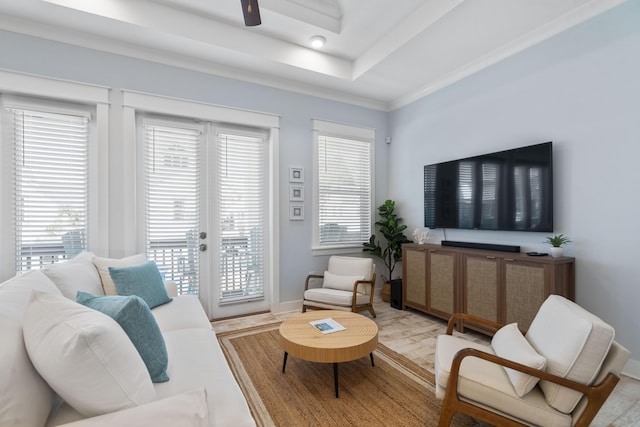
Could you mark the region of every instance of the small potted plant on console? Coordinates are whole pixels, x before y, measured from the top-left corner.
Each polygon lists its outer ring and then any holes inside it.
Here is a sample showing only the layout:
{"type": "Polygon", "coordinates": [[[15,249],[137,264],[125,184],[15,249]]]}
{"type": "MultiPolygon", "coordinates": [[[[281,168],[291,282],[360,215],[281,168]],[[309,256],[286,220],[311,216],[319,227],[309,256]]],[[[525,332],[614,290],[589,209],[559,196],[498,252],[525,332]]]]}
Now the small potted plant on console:
{"type": "Polygon", "coordinates": [[[552,237],[547,237],[545,242],[551,244],[550,252],[551,257],[559,257],[563,256],[563,250],[562,245],[563,245],[572,241],[569,238],[563,234],[559,234],[552,237]]]}

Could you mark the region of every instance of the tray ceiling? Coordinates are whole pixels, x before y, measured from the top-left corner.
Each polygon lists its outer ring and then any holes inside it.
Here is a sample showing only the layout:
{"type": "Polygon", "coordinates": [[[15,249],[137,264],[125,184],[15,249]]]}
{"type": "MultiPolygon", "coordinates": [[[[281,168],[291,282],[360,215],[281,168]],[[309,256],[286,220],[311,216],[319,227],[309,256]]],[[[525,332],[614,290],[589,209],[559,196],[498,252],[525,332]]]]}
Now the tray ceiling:
{"type": "Polygon", "coordinates": [[[0,0],[0,29],[41,37],[105,51],[239,79],[384,110],[397,108],[471,74],[620,4],[621,0],[393,0],[258,0],[263,24],[257,27],[244,27],[240,0],[0,0]],[[308,40],[315,35],[322,35],[328,42],[321,50],[312,49],[308,40]]]}

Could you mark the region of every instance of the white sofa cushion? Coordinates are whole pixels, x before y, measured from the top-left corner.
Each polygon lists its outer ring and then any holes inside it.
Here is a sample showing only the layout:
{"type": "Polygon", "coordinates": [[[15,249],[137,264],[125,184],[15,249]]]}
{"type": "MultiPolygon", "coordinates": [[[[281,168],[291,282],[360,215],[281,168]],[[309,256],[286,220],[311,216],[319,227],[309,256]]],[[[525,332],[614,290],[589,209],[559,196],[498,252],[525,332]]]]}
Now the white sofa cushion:
{"type": "MultiPolygon", "coordinates": [[[[499,329],[492,338],[491,345],[497,356],[540,370],[544,370],[546,363],[546,358],[538,354],[527,341],[518,328],[517,323],[511,323],[499,329]]],[[[517,396],[521,397],[533,389],[540,379],[516,370],[504,367],[505,370],[513,386],[517,396]]]]}
{"type": "Polygon", "coordinates": [[[174,297],[171,303],[155,307],[151,311],[156,320],[161,331],[164,332],[173,330],[197,328],[212,329],[211,323],[207,317],[197,296],[188,294],[174,297]]]}
{"type": "Polygon", "coordinates": [[[0,314],[0,360],[2,364],[0,371],[0,426],[41,427],[46,420],[54,399],[54,392],[34,368],[25,349],[21,324],[15,320],[0,314]]]}
{"type": "Polygon", "coordinates": [[[329,270],[324,272],[323,288],[335,289],[353,292],[355,282],[360,280],[364,280],[364,275],[342,275],[331,273],[329,270]]]}
{"type": "Polygon", "coordinates": [[[43,270],[44,274],[52,280],[65,297],[75,301],[77,292],[81,291],[95,295],[104,295],[104,293],[99,274],[93,262],[94,254],[90,252],[82,252],[70,260],[56,264],[43,270]]]}
{"type": "Polygon", "coordinates": [[[157,397],[144,363],[129,338],[116,322],[107,315],[80,305],[61,296],[35,291],[24,315],[23,334],[28,354],[38,372],[59,395],[80,413],[86,416],[95,416],[150,402],[157,397]]]}
{"type": "MultiPolygon", "coordinates": [[[[462,361],[458,386],[458,393],[463,398],[501,410],[506,413],[518,414],[519,418],[529,424],[548,427],[570,427],[572,423],[572,417],[557,410],[548,405],[543,394],[539,388],[535,387],[528,393],[522,397],[518,397],[504,369],[499,365],[473,357],[467,357],[462,361]]],[[[464,348],[475,348],[494,355],[494,350],[490,346],[472,342],[463,338],[447,335],[437,336],[435,360],[436,388],[436,396],[442,400],[449,379],[452,361],[456,353],[464,348]]]]}
{"type": "Polygon", "coordinates": [[[206,391],[202,388],[194,390],[143,405],[103,415],[61,425],[60,427],[138,427],[142,426],[165,427],[209,427],[206,391]]]}
{"type": "Polygon", "coordinates": [[[154,384],[159,399],[178,394],[199,387],[206,387],[210,421],[210,426],[231,426],[235,427],[256,426],[245,398],[228,365],[214,331],[208,329],[196,328],[165,332],[164,336],[169,356],[168,376],[172,379],[168,382],[154,384]]]}
{"type": "Polygon", "coordinates": [[[93,260],[94,264],[98,270],[101,280],[105,295],[118,295],[117,289],[112,279],[109,271],[109,267],[115,267],[117,268],[134,266],[144,264],[147,260],[145,254],[141,253],[132,256],[119,259],[96,257],[93,260]]]}
{"type": "MultiPolygon", "coordinates": [[[[543,303],[527,331],[526,338],[536,351],[547,358],[547,372],[586,384],[591,384],[596,377],[614,339],[614,329],[597,317],[576,304],[559,295],[551,295],[543,303]]],[[[583,396],[578,392],[546,381],[540,381],[540,386],[549,404],[553,407],[565,413],[571,412],[583,396]]]]}

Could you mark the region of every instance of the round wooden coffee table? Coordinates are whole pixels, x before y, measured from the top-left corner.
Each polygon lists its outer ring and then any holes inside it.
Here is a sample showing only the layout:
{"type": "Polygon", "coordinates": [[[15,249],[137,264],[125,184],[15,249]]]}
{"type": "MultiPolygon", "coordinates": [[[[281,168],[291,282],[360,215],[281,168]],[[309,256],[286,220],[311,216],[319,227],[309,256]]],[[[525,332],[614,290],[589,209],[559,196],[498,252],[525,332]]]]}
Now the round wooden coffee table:
{"type": "Polygon", "coordinates": [[[373,321],[362,315],[350,312],[334,310],[317,310],[299,314],[284,321],[280,327],[281,342],[284,350],[283,374],[285,370],[288,355],[311,362],[328,363],[333,363],[334,373],[334,384],[336,399],[338,396],[338,363],[355,360],[369,355],[374,367],[373,352],[378,342],[378,327],[373,321]],[[310,321],[331,318],[346,328],[345,330],[324,334],[309,324],[310,321]]]}

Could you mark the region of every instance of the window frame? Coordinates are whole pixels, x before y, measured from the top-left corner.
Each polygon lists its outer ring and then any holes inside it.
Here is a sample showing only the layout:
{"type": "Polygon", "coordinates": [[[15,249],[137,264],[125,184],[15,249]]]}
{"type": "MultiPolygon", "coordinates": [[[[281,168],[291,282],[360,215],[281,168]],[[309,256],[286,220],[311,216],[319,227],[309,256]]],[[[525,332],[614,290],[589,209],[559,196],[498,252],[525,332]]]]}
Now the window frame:
{"type": "MultiPolygon", "coordinates": [[[[0,181],[0,194],[11,194],[13,185],[12,144],[7,143],[7,132],[11,128],[6,125],[8,115],[4,113],[7,100],[19,100],[32,105],[42,103],[59,109],[60,112],[69,111],[69,103],[72,111],[78,106],[85,107],[93,110],[94,118],[91,122],[88,157],[88,191],[90,198],[88,209],[88,249],[99,254],[106,253],[109,245],[108,228],[108,216],[105,212],[108,201],[108,184],[109,180],[108,167],[109,99],[109,87],[67,81],[4,70],[0,70],[0,135],[2,143],[0,145],[1,168],[0,181]]],[[[3,227],[0,231],[0,282],[15,275],[14,254],[15,230],[11,227],[3,227]]],[[[12,197],[0,197],[0,224],[13,224],[14,204],[12,197]]]]}
{"type": "Polygon", "coordinates": [[[356,126],[316,119],[312,119],[313,149],[313,221],[312,252],[313,256],[324,255],[358,253],[362,252],[362,244],[350,243],[346,244],[320,245],[320,215],[319,160],[320,138],[325,136],[365,142],[369,144],[370,165],[369,176],[370,181],[369,196],[369,205],[370,225],[369,236],[373,233],[374,224],[375,170],[375,129],[356,126]]]}

